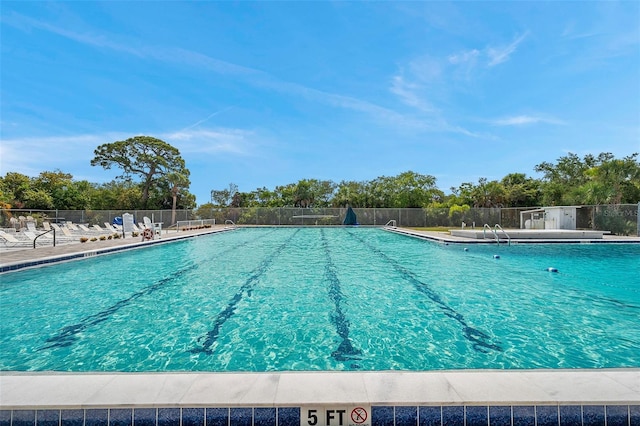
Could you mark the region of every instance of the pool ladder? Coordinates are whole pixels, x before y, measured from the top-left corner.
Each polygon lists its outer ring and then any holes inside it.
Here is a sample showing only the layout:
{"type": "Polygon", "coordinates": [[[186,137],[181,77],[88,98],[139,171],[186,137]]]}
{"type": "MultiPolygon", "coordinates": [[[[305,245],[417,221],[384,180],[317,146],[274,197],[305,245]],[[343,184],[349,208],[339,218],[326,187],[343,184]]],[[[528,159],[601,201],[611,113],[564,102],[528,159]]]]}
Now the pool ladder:
{"type": "Polygon", "coordinates": [[[226,221],[225,219],[225,225],[229,224],[232,225],[233,228],[235,228],[238,226],[231,220],[227,219],[226,221]]]}
{"type": "Polygon", "coordinates": [[[498,235],[498,230],[502,232],[507,238],[508,243],[509,247],[511,245],[511,241],[510,237],[506,231],[498,224],[495,224],[494,228],[492,229],[489,225],[485,223],[483,227],[483,238],[487,239],[486,238],[486,229],[493,233],[494,237],[494,238],[498,244],[500,243],[500,239],[498,235]]]}
{"type": "Polygon", "coordinates": [[[390,227],[390,226],[395,228],[396,226],[397,228],[396,221],[397,220],[390,220],[386,223],[385,227],[390,227]]]}

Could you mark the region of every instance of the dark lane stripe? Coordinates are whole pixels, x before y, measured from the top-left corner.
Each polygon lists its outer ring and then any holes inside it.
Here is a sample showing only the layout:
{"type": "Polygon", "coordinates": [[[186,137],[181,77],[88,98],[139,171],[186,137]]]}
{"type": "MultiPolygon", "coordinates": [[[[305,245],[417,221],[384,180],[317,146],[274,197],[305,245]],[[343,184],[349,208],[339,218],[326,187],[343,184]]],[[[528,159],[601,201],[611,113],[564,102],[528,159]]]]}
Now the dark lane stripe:
{"type": "Polygon", "coordinates": [[[424,294],[438,306],[443,311],[445,315],[455,320],[462,326],[462,330],[467,340],[471,342],[474,349],[479,352],[487,353],[491,350],[503,352],[503,350],[498,344],[492,343],[489,335],[475,328],[468,325],[463,315],[456,311],[445,303],[438,294],[425,283],[421,281],[415,275],[383,252],[353,233],[348,231],[354,238],[358,240],[372,251],[389,263],[409,282],[420,292],[424,294]]]}
{"type": "Polygon", "coordinates": [[[213,352],[212,347],[217,340],[220,333],[220,329],[229,318],[234,315],[237,305],[242,299],[245,293],[249,296],[255,287],[259,278],[266,272],[277,256],[281,253],[300,230],[298,229],[268,257],[256,268],[252,271],[250,276],[228,303],[225,309],[217,316],[212,329],[204,336],[198,339],[197,342],[202,342],[202,346],[190,350],[191,353],[204,353],[210,356],[213,352]]]}
{"type": "Polygon", "coordinates": [[[353,347],[352,343],[349,337],[350,328],[350,323],[341,308],[341,303],[344,296],[342,293],[339,279],[336,272],[336,268],[332,260],[324,229],[321,229],[321,233],[322,245],[327,261],[325,268],[325,277],[329,284],[329,296],[335,305],[335,309],[331,316],[331,320],[336,327],[336,332],[343,339],[336,351],[332,352],[331,356],[338,361],[347,361],[357,359],[361,359],[362,351],[353,347]]]}
{"type": "MultiPolygon", "coordinates": [[[[97,325],[109,319],[115,313],[132,302],[144,296],[149,295],[169,284],[176,282],[181,277],[187,273],[198,268],[200,264],[194,264],[176,271],[172,274],[151,285],[144,288],[125,299],[119,301],[102,311],[84,318],[79,323],[62,328],[58,334],[46,340],[49,344],[38,349],[39,351],[47,349],[71,346],[76,340],[78,334],[93,326],[97,325]]],[[[217,258],[226,253],[237,249],[252,243],[268,235],[264,234],[250,240],[237,244],[232,247],[217,254],[209,259],[200,263],[207,263],[217,258]]]]}

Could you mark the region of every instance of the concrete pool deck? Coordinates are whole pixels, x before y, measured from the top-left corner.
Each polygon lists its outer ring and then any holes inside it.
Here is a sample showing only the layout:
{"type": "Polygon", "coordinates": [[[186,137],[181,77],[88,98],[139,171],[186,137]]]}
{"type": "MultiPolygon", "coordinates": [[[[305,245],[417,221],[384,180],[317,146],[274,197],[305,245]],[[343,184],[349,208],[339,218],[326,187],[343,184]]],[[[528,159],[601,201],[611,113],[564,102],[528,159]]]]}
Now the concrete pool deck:
{"type": "MultiPolygon", "coordinates": [[[[510,244],[549,244],[553,243],[576,244],[640,243],[640,237],[608,235],[601,232],[553,230],[517,230],[505,229],[510,236],[510,244]]],[[[487,232],[487,238],[482,238],[482,230],[450,230],[449,232],[429,231],[407,228],[383,227],[388,231],[442,243],[473,244],[497,244],[491,232],[487,232]]],[[[507,244],[509,240],[499,231],[500,244],[507,244]]]]}
{"type": "Polygon", "coordinates": [[[3,372],[0,378],[0,408],[4,410],[47,409],[81,409],[107,407],[201,407],[210,406],[237,407],[259,407],[356,404],[389,406],[410,405],[636,405],[640,403],[640,369],[580,370],[486,370],[417,372],[399,371],[369,372],[294,372],[248,373],[31,373],[3,372]]]}
{"type": "MultiPolygon", "coordinates": [[[[441,424],[445,425],[445,407],[464,407],[460,424],[468,424],[468,407],[484,407],[490,415],[492,407],[510,407],[511,424],[516,424],[516,408],[556,407],[558,424],[592,424],[585,421],[588,407],[603,407],[603,412],[624,413],[625,425],[640,425],[640,368],[617,369],[561,370],[507,370],[340,372],[211,373],[203,372],[133,373],[0,372],[0,426],[38,426],[39,413],[58,412],[58,421],[52,424],[64,426],[63,410],[81,410],[83,426],[89,409],[119,410],[124,408],[133,409],[131,416],[138,409],[171,407],[183,410],[201,407],[252,407],[252,414],[260,407],[291,407],[322,406],[369,405],[373,407],[373,426],[398,426],[398,413],[404,412],[401,408],[414,407],[419,414],[422,406],[440,409],[441,424]],[[581,422],[559,422],[564,408],[580,407],[581,422]],[[390,406],[394,417],[391,423],[379,420],[390,406]],[[34,419],[23,423],[21,416],[33,412],[34,419]]],[[[129,239],[61,245],[56,247],[0,251],[0,268],[35,267],[42,264],[102,254],[114,250],[127,250],[159,243],[129,239]]],[[[395,228],[396,232],[447,243],[473,243],[472,240],[440,233],[395,228]]],[[[163,234],[162,243],[232,229],[220,226],[215,228],[163,234]]],[[[640,242],[640,238],[629,237],[608,240],[612,242],[640,242]]],[[[256,418],[252,418],[245,426],[258,426],[256,418]]],[[[534,411],[533,424],[543,424],[534,411]]],[[[228,416],[228,426],[241,425],[228,416]]],[[[417,420],[416,425],[428,424],[417,420]]],[[[300,426],[300,413],[297,418],[300,426]]]]}

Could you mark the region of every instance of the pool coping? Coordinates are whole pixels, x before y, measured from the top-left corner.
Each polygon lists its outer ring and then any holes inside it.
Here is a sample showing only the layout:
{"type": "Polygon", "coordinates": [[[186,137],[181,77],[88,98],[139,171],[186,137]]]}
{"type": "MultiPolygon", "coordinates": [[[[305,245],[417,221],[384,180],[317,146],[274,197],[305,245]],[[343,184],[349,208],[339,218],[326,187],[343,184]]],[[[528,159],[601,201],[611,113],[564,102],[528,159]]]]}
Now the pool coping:
{"type": "MultiPolygon", "coordinates": [[[[603,239],[595,238],[522,238],[501,239],[498,243],[503,245],[512,244],[640,244],[640,237],[624,237],[605,235],[603,239]]],[[[459,236],[454,236],[444,232],[415,230],[413,229],[386,226],[382,228],[386,231],[398,234],[445,244],[474,244],[497,245],[496,240],[491,238],[485,239],[467,238],[459,236]]]]}
{"type": "Polygon", "coordinates": [[[357,372],[290,372],[240,373],[175,372],[171,373],[62,373],[0,372],[0,409],[5,410],[151,407],[268,407],[359,404],[404,406],[461,405],[634,405],[640,404],[640,368],[620,369],[568,370],[455,370],[412,372],[407,371],[357,372]]]}

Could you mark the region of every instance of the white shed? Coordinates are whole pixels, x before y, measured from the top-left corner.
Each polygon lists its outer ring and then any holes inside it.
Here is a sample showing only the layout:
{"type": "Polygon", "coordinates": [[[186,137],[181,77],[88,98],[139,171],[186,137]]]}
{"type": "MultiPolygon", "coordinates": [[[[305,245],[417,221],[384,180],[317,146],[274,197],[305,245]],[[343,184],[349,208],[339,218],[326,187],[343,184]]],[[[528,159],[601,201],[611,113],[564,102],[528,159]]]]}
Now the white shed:
{"type": "Polygon", "coordinates": [[[576,224],[577,210],[581,206],[555,206],[551,207],[547,207],[520,212],[520,225],[521,229],[557,229],[576,230],[576,224]]]}

